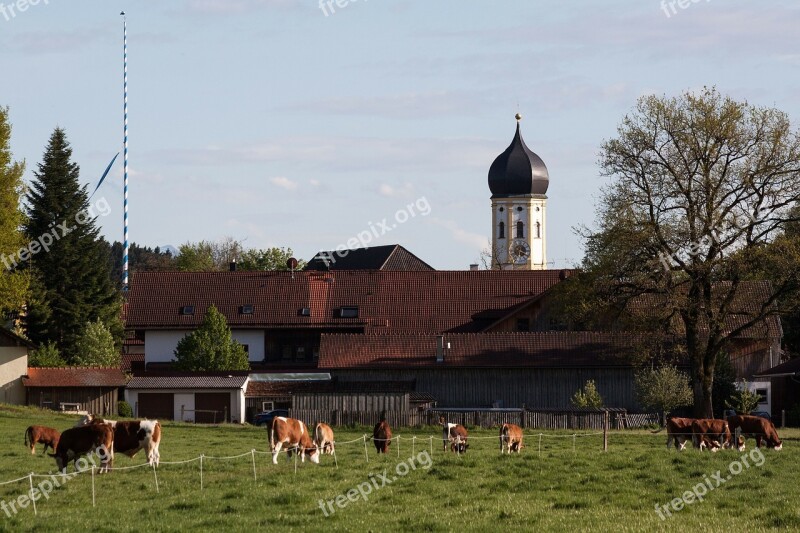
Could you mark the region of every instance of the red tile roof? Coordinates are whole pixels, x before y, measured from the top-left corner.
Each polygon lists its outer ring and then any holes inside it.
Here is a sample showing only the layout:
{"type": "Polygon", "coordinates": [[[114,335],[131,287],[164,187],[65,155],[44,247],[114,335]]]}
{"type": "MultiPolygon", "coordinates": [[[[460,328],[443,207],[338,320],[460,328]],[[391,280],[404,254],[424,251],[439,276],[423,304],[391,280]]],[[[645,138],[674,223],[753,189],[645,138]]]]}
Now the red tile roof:
{"type": "Polygon", "coordinates": [[[143,368],[145,361],[145,354],[121,354],[121,369],[126,372],[130,372],[134,363],[138,363],[143,368]]]}
{"type": "Polygon", "coordinates": [[[247,381],[247,375],[193,375],[186,374],[182,375],[176,375],[134,376],[127,385],[127,389],[241,389],[247,381]]]}
{"type": "Polygon", "coordinates": [[[445,349],[442,363],[436,363],[436,335],[378,335],[322,334],[319,364],[319,369],[388,368],[429,367],[434,368],[463,367],[499,367],[510,368],[533,367],[587,367],[630,366],[631,356],[648,340],[645,335],[589,332],[540,332],[536,333],[506,333],[444,334],[444,342],[451,347],[445,349]]]}
{"type": "Polygon", "coordinates": [[[48,368],[29,367],[27,376],[23,378],[23,385],[27,387],[116,387],[125,386],[127,379],[121,369],[117,368],[83,367],[48,368]]]}
{"type": "Polygon", "coordinates": [[[327,327],[332,326],[362,328],[367,332],[408,332],[479,331],[506,314],[507,310],[540,295],[559,281],[563,271],[354,271],[308,272],[286,272],[137,272],[133,274],[128,295],[126,327],[130,329],[192,329],[201,322],[207,307],[213,304],[224,314],[232,328],[327,327]],[[345,306],[358,306],[358,318],[339,318],[336,311],[345,306]],[[190,305],[195,306],[194,315],[180,315],[179,308],[190,305]],[[239,307],[248,304],[254,305],[254,314],[240,314],[239,307]],[[302,308],[310,309],[311,316],[299,316],[302,308]]]}

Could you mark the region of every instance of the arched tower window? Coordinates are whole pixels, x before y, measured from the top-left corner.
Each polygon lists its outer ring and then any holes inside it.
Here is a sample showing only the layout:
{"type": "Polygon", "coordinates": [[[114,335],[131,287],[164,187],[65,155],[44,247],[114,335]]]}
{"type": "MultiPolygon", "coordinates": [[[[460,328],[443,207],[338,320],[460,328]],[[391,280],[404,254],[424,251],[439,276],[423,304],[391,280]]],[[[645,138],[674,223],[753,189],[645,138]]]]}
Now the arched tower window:
{"type": "Polygon", "coordinates": [[[536,224],[535,229],[536,227],[536,232],[535,234],[536,238],[541,238],[541,225],[537,220],[536,224]]]}
{"type": "Polygon", "coordinates": [[[516,238],[524,238],[524,225],[522,221],[518,221],[516,225],[516,238]]]}
{"type": "Polygon", "coordinates": [[[498,233],[498,238],[500,239],[504,239],[505,237],[505,226],[504,222],[501,221],[499,224],[498,233]]]}

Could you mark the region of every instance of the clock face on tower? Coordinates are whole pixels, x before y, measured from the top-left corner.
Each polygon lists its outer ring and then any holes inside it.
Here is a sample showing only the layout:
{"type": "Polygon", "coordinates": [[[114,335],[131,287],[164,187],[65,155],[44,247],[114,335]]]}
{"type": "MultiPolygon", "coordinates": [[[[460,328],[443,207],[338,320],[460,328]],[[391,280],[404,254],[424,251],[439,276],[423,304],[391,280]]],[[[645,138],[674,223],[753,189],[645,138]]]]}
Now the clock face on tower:
{"type": "Polygon", "coordinates": [[[528,243],[523,239],[517,239],[512,242],[509,250],[509,254],[513,262],[517,264],[524,264],[530,256],[531,249],[528,243]]]}

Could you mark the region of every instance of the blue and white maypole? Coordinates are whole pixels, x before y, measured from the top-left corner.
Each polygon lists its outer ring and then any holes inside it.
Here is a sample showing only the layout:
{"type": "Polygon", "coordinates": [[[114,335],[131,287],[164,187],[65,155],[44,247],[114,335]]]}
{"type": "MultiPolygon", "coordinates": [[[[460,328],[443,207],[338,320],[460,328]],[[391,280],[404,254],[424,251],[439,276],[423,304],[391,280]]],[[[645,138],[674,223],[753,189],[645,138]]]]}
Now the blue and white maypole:
{"type": "Polygon", "coordinates": [[[124,73],[124,173],[124,240],[123,263],[123,290],[128,290],[128,269],[129,247],[128,220],[128,112],[127,75],[127,26],[125,12],[123,11],[119,14],[123,16],[123,51],[124,73]]]}

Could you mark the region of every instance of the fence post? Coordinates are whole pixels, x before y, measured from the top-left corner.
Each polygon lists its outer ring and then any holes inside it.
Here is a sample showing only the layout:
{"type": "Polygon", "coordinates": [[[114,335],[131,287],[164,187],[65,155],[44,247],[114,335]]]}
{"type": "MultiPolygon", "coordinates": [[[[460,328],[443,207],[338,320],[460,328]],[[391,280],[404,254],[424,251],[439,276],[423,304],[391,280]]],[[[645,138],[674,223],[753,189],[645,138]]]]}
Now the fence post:
{"type": "Polygon", "coordinates": [[[608,450],[608,437],[609,417],[609,413],[607,410],[604,412],[603,435],[603,450],[604,452],[608,450]]]}
{"type": "Polygon", "coordinates": [[[224,408],[223,420],[222,423],[224,423],[228,422],[228,418],[227,405],[225,405],[224,408]]]}
{"type": "Polygon", "coordinates": [[[184,415],[185,405],[181,405],[181,414],[180,421],[183,422],[184,420],[184,415]]]}
{"type": "Polygon", "coordinates": [[[781,412],[781,428],[784,428],[786,425],[786,413],[785,409],[782,409],[781,412]]]}
{"type": "Polygon", "coordinates": [[[519,422],[520,427],[524,429],[525,427],[525,413],[526,407],[525,409],[525,404],[522,404],[522,409],[520,413],[520,424],[519,422]]]}

